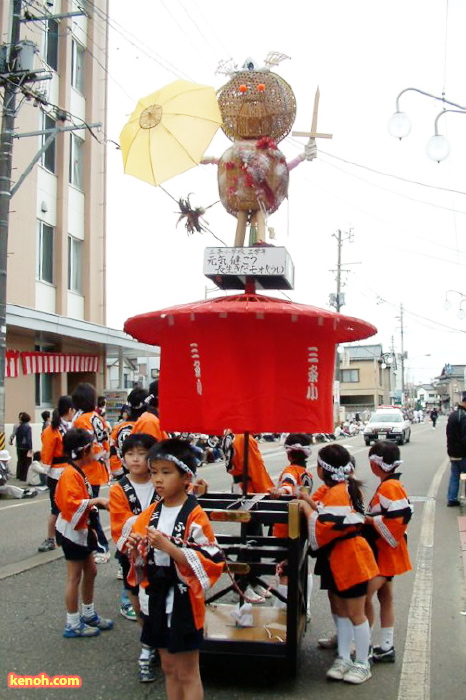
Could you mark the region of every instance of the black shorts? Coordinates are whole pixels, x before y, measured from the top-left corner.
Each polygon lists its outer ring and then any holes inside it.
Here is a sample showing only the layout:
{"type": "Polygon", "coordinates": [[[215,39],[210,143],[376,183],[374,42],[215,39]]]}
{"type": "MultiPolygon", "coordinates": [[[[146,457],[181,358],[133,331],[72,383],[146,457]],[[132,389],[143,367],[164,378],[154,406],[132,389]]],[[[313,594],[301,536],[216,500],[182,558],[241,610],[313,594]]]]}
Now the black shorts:
{"type": "Polygon", "coordinates": [[[133,586],[127,582],[127,578],[130,568],[130,564],[128,556],[120,552],[118,554],[118,560],[122,568],[123,576],[123,585],[125,589],[133,594],[133,595],[138,596],[139,590],[139,585],[133,586]]]}
{"type": "Polygon", "coordinates": [[[73,542],[59,533],[57,533],[57,541],[63,550],[65,560],[70,561],[85,561],[92,555],[92,551],[89,547],[80,545],[73,542]]]}
{"type": "Polygon", "coordinates": [[[54,498],[56,489],[57,488],[58,480],[47,476],[47,485],[49,489],[49,495],[51,506],[51,514],[58,516],[60,512],[57,506],[54,498]]]}
{"type": "Polygon", "coordinates": [[[175,641],[172,628],[168,626],[168,614],[165,617],[165,624],[156,629],[150,617],[144,616],[143,621],[143,627],[141,635],[141,643],[152,648],[166,650],[170,653],[175,653],[195,651],[200,649],[203,639],[203,629],[197,630],[191,633],[184,634],[180,642],[179,636],[175,641]]]}

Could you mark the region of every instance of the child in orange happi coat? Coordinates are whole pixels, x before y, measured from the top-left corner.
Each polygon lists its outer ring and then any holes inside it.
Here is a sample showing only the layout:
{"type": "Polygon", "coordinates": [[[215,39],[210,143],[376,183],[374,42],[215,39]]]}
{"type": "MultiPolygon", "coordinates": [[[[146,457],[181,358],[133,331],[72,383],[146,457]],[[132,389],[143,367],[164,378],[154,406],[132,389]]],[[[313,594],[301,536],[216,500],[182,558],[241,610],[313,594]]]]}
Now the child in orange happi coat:
{"type": "Polygon", "coordinates": [[[370,634],[369,622],[365,614],[365,602],[369,581],[378,574],[378,568],[370,546],[361,534],[365,516],[360,483],[352,476],[353,468],[349,452],[340,445],[330,444],[320,450],[317,459],[317,475],[330,488],[322,495],[319,505],[303,491],[300,499],[301,508],[308,518],[310,545],[318,559],[320,574],[328,590],[333,593],[337,608],[338,656],[327,673],[327,678],[357,684],[363,683],[371,677],[369,660],[370,634]],[[351,644],[354,637],[356,651],[355,662],[351,658],[351,644]]]}
{"type": "MultiPolygon", "coordinates": [[[[174,438],[161,441],[151,449],[148,459],[152,482],[161,500],[153,504],[139,515],[133,525],[133,530],[128,539],[129,546],[138,550],[131,555],[135,564],[145,561],[145,568],[133,567],[140,573],[142,585],[146,587],[149,595],[149,624],[144,626],[142,642],[159,650],[168,700],[184,698],[191,700],[203,700],[203,690],[199,667],[199,649],[202,641],[205,612],[204,593],[217,581],[223,570],[224,561],[207,516],[193,495],[188,495],[187,490],[194,478],[196,469],[196,455],[187,441],[174,438]]],[[[135,580],[130,571],[129,582],[135,580]]]]}
{"type": "Polygon", "coordinates": [[[394,616],[393,577],[409,571],[412,567],[407,547],[406,532],[413,510],[404,487],[400,481],[400,474],[394,472],[401,463],[399,446],[389,441],[378,441],[369,449],[369,459],[372,472],[380,479],[380,483],[369,505],[366,516],[365,534],[374,551],[380,573],[370,582],[366,602],[366,613],[372,628],[374,621],[374,611],[372,601],[373,596],[376,590],[380,605],[381,644],[374,647],[372,657],[375,662],[395,662],[394,635],[394,616]]]}
{"type": "Polygon", "coordinates": [[[87,470],[92,467],[94,438],[84,429],[71,429],[63,436],[63,451],[68,460],[57,486],[54,498],[60,511],[56,522],[57,539],[63,551],[67,565],[66,604],[68,619],[62,636],[71,638],[97,636],[101,630],[110,630],[113,626],[112,620],[104,619],[97,614],[94,607],[94,582],[97,572],[96,564],[92,555],[97,543],[95,515],[98,507],[108,509],[108,498],[93,497],[92,489],[87,476],[87,470]],[[79,609],[79,590],[80,586],[82,600],[81,613],[79,609]]]}

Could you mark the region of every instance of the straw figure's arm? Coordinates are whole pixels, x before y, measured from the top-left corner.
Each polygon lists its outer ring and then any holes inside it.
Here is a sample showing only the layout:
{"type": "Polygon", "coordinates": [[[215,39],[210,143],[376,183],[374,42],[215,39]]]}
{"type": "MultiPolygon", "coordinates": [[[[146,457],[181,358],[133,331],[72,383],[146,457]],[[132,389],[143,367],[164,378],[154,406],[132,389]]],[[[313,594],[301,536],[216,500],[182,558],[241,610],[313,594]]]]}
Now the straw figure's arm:
{"type": "Polygon", "coordinates": [[[306,145],[304,152],[300,154],[294,159],[287,163],[288,170],[290,171],[293,169],[305,160],[310,161],[314,160],[317,156],[317,152],[316,139],[311,137],[306,145]]]}

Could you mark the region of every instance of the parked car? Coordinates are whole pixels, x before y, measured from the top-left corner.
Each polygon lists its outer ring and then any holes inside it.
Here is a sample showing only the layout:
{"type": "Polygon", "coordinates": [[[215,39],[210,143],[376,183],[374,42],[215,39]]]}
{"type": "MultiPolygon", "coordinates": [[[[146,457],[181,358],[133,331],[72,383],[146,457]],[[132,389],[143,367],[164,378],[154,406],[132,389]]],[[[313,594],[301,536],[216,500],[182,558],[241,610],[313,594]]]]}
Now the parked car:
{"type": "Polygon", "coordinates": [[[383,440],[394,440],[400,445],[410,441],[411,433],[410,421],[403,416],[403,412],[399,409],[394,407],[378,408],[365,427],[363,433],[365,443],[368,447],[372,441],[383,440]]]}

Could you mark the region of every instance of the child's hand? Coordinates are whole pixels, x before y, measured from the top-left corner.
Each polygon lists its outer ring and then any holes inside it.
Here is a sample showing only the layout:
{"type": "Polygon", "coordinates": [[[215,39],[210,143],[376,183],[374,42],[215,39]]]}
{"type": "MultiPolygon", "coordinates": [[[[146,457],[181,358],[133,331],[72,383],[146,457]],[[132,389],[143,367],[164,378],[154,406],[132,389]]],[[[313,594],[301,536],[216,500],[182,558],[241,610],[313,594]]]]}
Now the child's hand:
{"type": "Polygon", "coordinates": [[[373,525],[374,524],[374,520],[372,516],[366,515],[365,518],[365,524],[369,525],[373,525]]]}
{"type": "Polygon", "coordinates": [[[279,487],[271,487],[268,492],[272,498],[279,498],[279,496],[283,493],[279,487]]]}
{"type": "Polygon", "coordinates": [[[192,485],[192,492],[196,495],[201,495],[201,496],[206,494],[208,489],[208,484],[204,479],[200,478],[192,485]]]}
{"type": "Polygon", "coordinates": [[[127,550],[131,550],[135,548],[139,543],[142,539],[142,537],[140,534],[132,532],[129,536],[126,542],[125,546],[127,550]]]}
{"type": "Polygon", "coordinates": [[[306,502],[313,510],[317,510],[317,506],[315,502],[311,497],[304,489],[300,489],[299,494],[299,499],[302,501],[306,502]]]}
{"type": "Polygon", "coordinates": [[[152,526],[147,527],[148,539],[149,544],[154,548],[163,551],[167,552],[171,547],[171,543],[167,535],[157,530],[152,526]]]}
{"type": "Polygon", "coordinates": [[[306,501],[299,499],[298,504],[300,512],[304,514],[307,518],[310,518],[313,512],[313,510],[309,504],[306,501]]]}

